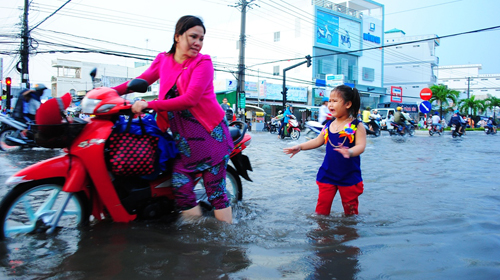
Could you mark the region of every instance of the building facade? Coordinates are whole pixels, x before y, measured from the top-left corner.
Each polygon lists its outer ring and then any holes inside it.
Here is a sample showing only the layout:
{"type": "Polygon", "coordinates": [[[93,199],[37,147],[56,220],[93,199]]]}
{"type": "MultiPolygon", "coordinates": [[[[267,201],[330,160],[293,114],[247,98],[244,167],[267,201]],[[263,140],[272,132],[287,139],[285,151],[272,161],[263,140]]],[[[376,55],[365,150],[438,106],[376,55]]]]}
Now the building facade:
{"type": "MultiPolygon", "coordinates": [[[[246,75],[245,80],[249,85],[245,90],[247,103],[273,106],[272,114],[277,113],[273,108],[281,106],[283,97],[283,70],[287,69],[286,74],[287,100],[299,108],[313,110],[319,106],[323,96],[328,96],[331,89],[340,84],[346,84],[357,88],[362,93],[362,104],[374,107],[386,90],[383,86],[384,72],[383,64],[384,54],[382,47],[384,40],[384,6],[373,1],[367,0],[334,1],[318,0],[291,0],[274,7],[280,11],[266,17],[251,16],[253,12],[247,15],[245,55],[246,75]],[[305,63],[307,54],[312,57],[310,67],[305,63]]],[[[236,79],[229,74],[218,73],[217,87],[218,91],[230,90],[229,85],[236,86],[236,79]]],[[[220,57],[216,57],[213,64],[235,63],[233,61],[225,61],[220,57]]],[[[231,51],[238,58],[239,44],[236,42],[236,48],[231,51]]],[[[263,5],[260,9],[266,9],[263,5]]]]}
{"type": "Polygon", "coordinates": [[[461,92],[460,99],[468,98],[474,96],[478,99],[484,99],[491,96],[500,98],[500,74],[481,74],[479,73],[482,68],[482,64],[469,64],[467,65],[459,65],[441,66],[437,67],[438,84],[445,84],[449,88],[461,92]]]}
{"type": "Polygon", "coordinates": [[[435,48],[439,46],[439,40],[437,35],[406,36],[404,31],[397,29],[393,29],[385,32],[385,40],[384,85],[387,89],[388,94],[381,98],[381,102],[386,104],[392,102],[406,104],[416,104],[422,101],[420,97],[420,92],[423,88],[427,88],[437,83],[436,69],[439,63],[439,59],[436,55],[435,48]]]}
{"type": "Polygon", "coordinates": [[[94,87],[90,74],[93,69],[97,69],[97,73],[95,81],[95,87],[104,86],[116,86],[134,77],[137,69],[118,65],[112,65],[79,61],[71,60],[58,59],[51,62],[52,64],[54,75],[51,79],[51,83],[52,97],[59,97],[68,92],[74,96],[83,95],[94,87]]]}

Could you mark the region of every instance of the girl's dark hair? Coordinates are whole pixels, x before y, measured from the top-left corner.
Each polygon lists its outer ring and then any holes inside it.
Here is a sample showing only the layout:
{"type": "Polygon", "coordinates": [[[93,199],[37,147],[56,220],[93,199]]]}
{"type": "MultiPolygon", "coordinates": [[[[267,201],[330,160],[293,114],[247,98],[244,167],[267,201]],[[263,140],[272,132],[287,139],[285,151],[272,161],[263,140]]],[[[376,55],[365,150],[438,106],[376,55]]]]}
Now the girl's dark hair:
{"type": "Polygon", "coordinates": [[[333,89],[335,90],[332,91],[338,91],[345,103],[350,101],[352,104],[348,111],[350,116],[352,116],[356,117],[360,108],[360,96],[358,90],[345,85],[340,85],[333,89]]]}
{"type": "Polygon", "coordinates": [[[206,33],[206,29],[201,19],[195,16],[190,15],[186,15],[186,16],[181,17],[176,24],[175,32],[173,38],[173,43],[171,48],[169,52],[167,53],[171,54],[175,54],[177,42],[176,43],[175,36],[178,35],[182,35],[188,30],[193,27],[197,26],[201,26],[203,28],[204,32],[205,33],[206,33]]]}

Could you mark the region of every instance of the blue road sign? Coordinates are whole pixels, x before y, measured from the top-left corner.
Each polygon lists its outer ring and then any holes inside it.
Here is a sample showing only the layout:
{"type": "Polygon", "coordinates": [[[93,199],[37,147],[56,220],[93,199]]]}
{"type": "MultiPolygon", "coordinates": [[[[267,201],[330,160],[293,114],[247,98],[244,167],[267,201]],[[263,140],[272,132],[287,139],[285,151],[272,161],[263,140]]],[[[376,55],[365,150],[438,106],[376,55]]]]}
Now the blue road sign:
{"type": "Polygon", "coordinates": [[[432,107],[430,102],[428,101],[424,101],[420,103],[419,108],[420,112],[425,114],[431,111],[432,107]]]}

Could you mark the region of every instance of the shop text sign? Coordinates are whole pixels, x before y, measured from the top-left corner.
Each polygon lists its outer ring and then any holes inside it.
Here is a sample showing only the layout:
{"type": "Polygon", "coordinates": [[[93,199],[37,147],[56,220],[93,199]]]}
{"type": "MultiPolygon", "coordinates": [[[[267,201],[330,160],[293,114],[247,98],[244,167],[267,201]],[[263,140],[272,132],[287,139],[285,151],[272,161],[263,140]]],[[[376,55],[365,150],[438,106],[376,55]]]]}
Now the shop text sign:
{"type": "Polygon", "coordinates": [[[391,102],[400,103],[402,103],[402,87],[391,86],[391,102]]]}

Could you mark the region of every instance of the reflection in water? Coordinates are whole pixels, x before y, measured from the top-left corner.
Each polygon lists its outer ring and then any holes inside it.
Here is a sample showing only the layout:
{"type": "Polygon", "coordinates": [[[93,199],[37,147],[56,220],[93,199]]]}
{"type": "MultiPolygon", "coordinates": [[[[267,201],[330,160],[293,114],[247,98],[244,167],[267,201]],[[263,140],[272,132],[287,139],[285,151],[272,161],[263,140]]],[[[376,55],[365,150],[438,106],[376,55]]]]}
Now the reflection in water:
{"type": "Polygon", "coordinates": [[[357,257],[360,253],[360,248],[348,245],[345,243],[357,239],[359,236],[355,228],[356,224],[356,217],[342,217],[338,218],[332,217],[319,217],[315,217],[318,227],[307,234],[313,246],[317,257],[313,259],[313,264],[315,271],[306,279],[355,279],[355,275],[359,270],[357,257]]]}
{"type": "MultiPolygon", "coordinates": [[[[214,279],[227,279],[229,274],[245,269],[250,264],[244,249],[234,246],[221,245],[225,241],[199,242],[192,242],[195,235],[200,236],[207,233],[200,232],[201,225],[184,227],[177,224],[167,226],[163,224],[159,226],[144,224],[109,224],[104,222],[93,226],[91,230],[85,230],[72,236],[66,232],[55,236],[28,236],[21,239],[0,242],[0,263],[3,268],[2,274],[16,280],[20,276],[35,276],[40,279],[147,279],[151,278],[168,279],[191,279],[195,278],[214,279]],[[184,241],[186,236],[191,237],[184,241]]],[[[221,232],[211,233],[220,236],[221,232]]]]}
{"type": "MultiPolygon", "coordinates": [[[[216,242],[190,243],[182,242],[182,235],[187,235],[177,224],[166,227],[146,229],[144,223],[132,228],[129,224],[96,225],[92,231],[83,232],[81,240],[78,244],[78,250],[73,254],[62,261],[60,265],[54,268],[51,274],[57,279],[87,279],[91,278],[112,279],[138,279],[157,278],[164,279],[168,278],[189,279],[201,277],[207,279],[227,278],[228,274],[238,271],[247,267],[249,262],[245,253],[241,248],[221,245],[216,242]]],[[[193,226],[188,229],[193,231],[193,226]]]]}

